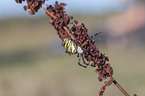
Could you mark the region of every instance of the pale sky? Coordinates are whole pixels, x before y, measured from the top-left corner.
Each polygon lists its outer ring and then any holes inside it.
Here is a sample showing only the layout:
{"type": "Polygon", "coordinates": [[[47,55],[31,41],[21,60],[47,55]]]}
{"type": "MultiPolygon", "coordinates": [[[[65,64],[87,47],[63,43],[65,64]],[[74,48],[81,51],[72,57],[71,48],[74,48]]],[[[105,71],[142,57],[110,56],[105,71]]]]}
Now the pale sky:
{"type": "MultiPolygon", "coordinates": [[[[70,13],[76,12],[77,13],[88,13],[97,14],[109,12],[114,10],[118,10],[124,6],[123,4],[118,1],[120,0],[56,0],[59,2],[63,2],[67,4],[66,9],[67,12],[70,13]]],[[[0,19],[4,18],[15,17],[25,16],[29,16],[28,12],[26,12],[23,10],[23,6],[27,4],[23,2],[22,4],[18,4],[14,1],[16,0],[3,0],[1,1],[0,10],[0,19]]],[[[50,0],[45,3],[47,4],[54,4],[55,0],[50,0]]],[[[41,16],[42,14],[44,15],[42,10],[39,11],[41,12],[36,13],[35,17],[36,16],[41,16]]],[[[31,17],[33,17],[32,15],[31,17]]]]}

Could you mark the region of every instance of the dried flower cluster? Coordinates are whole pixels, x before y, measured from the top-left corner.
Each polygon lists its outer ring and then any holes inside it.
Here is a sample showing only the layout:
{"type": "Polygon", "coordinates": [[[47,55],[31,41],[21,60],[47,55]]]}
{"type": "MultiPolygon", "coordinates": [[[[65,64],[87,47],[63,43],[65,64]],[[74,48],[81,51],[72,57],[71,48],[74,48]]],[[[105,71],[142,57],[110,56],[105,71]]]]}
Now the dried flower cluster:
{"type": "MultiPolygon", "coordinates": [[[[97,74],[98,72],[100,76],[99,75],[99,80],[101,81],[107,77],[111,77],[113,73],[112,66],[111,68],[110,64],[107,64],[107,61],[109,61],[109,58],[103,54],[99,52],[99,51],[96,45],[94,43],[96,42],[92,39],[91,39],[87,32],[88,31],[84,24],[82,23],[81,25],[77,25],[77,20],[74,20],[74,24],[73,25],[69,30],[71,34],[74,38],[71,38],[76,44],[82,47],[85,51],[84,50],[85,57],[87,61],[92,61],[94,62],[90,65],[93,67],[99,66],[98,67],[96,70],[97,74]]],[[[64,27],[65,25],[68,29],[67,25],[70,23],[71,18],[72,19],[69,15],[68,17],[66,13],[64,10],[64,5],[67,5],[63,3],[60,3],[60,5],[56,2],[55,6],[54,7],[50,6],[46,9],[50,12],[57,17],[57,19],[51,18],[50,21],[51,23],[57,31],[60,38],[70,38],[66,31],[65,31],[64,27]]]]}
{"type": "MultiPolygon", "coordinates": [[[[66,4],[62,3],[61,2],[59,6],[58,2],[56,2],[55,5],[55,7],[52,7],[51,5],[48,7],[47,8],[48,11],[52,14],[58,18],[56,18],[50,17],[50,22],[54,27],[57,31],[60,38],[62,39],[68,37],[69,37],[67,33],[65,31],[64,27],[66,27],[70,22],[72,18],[73,17],[67,16],[67,15],[65,11],[64,12],[64,8],[66,4]]],[[[46,13],[48,16],[50,15],[46,13]]]]}
{"type": "Polygon", "coordinates": [[[23,3],[21,2],[26,0],[14,0],[18,3],[23,3]]]}
{"type": "Polygon", "coordinates": [[[60,3],[60,5],[56,2],[54,7],[50,6],[47,9],[48,11],[57,17],[57,19],[51,18],[50,21],[51,23],[57,31],[60,38],[62,39],[64,38],[71,38],[74,42],[78,45],[82,47],[84,51],[85,59],[88,61],[92,61],[94,62],[90,65],[93,67],[99,66],[98,67],[96,70],[96,71],[100,76],[99,75],[99,80],[102,81],[102,80],[108,78],[106,77],[111,77],[113,73],[113,70],[111,66],[106,62],[109,61],[109,58],[103,54],[99,52],[99,51],[96,45],[94,45],[95,41],[92,39],[90,37],[87,32],[88,31],[84,24],[82,23],[81,25],[77,25],[77,20],[74,20],[74,23],[72,27],[70,28],[69,29],[71,35],[72,36],[70,37],[69,37],[69,36],[64,28],[64,26],[68,28],[67,26],[70,22],[71,18],[72,19],[69,15],[68,17],[66,13],[64,10],[64,5],[67,5],[63,3],[60,3]],[[74,37],[75,38],[72,38],[71,37],[74,37]]]}
{"type": "MultiPolygon", "coordinates": [[[[46,8],[48,9],[46,9],[41,5],[45,3],[45,0],[27,0],[27,6],[24,6],[25,12],[27,9],[31,9],[29,10],[29,14],[35,14],[40,8],[41,7],[46,13],[50,18],[50,22],[57,31],[58,34],[62,41],[64,38],[68,38],[71,40],[77,45],[81,47],[84,51],[83,52],[84,56],[87,61],[92,61],[93,63],[89,65],[92,67],[96,67],[98,68],[94,71],[99,74],[99,78],[98,76],[99,81],[101,81],[107,78],[108,77],[111,79],[107,82],[105,84],[101,89],[99,93],[99,96],[102,96],[106,88],[106,86],[108,86],[113,83],[122,91],[125,96],[129,96],[125,90],[123,90],[119,84],[113,79],[112,74],[113,76],[113,70],[109,63],[108,65],[109,58],[104,54],[100,53],[96,45],[95,46],[95,41],[88,35],[88,31],[84,24],[78,25],[78,21],[77,20],[73,20],[73,18],[72,16],[68,16],[64,10],[66,5],[65,3],[60,3],[59,5],[57,1],[54,6],[51,5],[46,8]],[[71,27],[67,26],[69,25],[73,25],[71,27]]],[[[18,3],[23,3],[21,2],[26,0],[14,0],[18,3]]],[[[67,53],[70,55],[72,55],[72,53],[67,53]]]]}
{"type": "MultiPolygon", "coordinates": [[[[36,13],[34,12],[38,12],[38,11],[42,5],[43,4],[45,3],[45,0],[27,0],[27,4],[29,5],[25,6],[24,7],[25,12],[27,9],[31,9],[29,10],[29,14],[33,15],[34,14],[36,13]]],[[[21,2],[26,0],[14,0],[18,3],[23,3],[21,2]]]]}

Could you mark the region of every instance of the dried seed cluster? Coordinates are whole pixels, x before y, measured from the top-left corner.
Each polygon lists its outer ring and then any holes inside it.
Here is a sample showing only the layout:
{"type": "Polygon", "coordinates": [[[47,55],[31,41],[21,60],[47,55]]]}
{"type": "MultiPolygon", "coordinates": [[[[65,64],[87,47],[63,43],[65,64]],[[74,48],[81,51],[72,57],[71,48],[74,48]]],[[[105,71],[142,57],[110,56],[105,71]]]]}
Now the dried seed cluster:
{"type": "MultiPolygon", "coordinates": [[[[73,17],[67,16],[67,15],[65,11],[64,12],[64,7],[67,5],[63,3],[58,4],[58,2],[56,2],[54,7],[51,5],[47,7],[47,10],[52,14],[58,18],[55,19],[51,17],[50,18],[50,22],[54,27],[57,31],[58,34],[61,39],[69,37],[67,33],[65,31],[64,27],[68,27],[67,26],[70,22],[72,18],[73,17]]],[[[46,13],[48,16],[50,15],[46,13]]]]}
{"type": "MultiPolygon", "coordinates": [[[[104,54],[100,53],[96,45],[95,46],[95,41],[88,35],[88,31],[84,24],[78,25],[78,21],[77,20],[73,20],[73,18],[72,16],[68,16],[64,10],[66,5],[65,3],[60,3],[59,5],[57,1],[54,6],[51,5],[47,7],[47,11],[51,13],[52,15],[51,15],[46,12],[47,15],[50,16],[50,22],[57,31],[58,34],[61,39],[68,38],[72,40],[75,44],[81,47],[84,51],[84,56],[87,61],[93,61],[93,63],[89,66],[96,67],[97,65],[97,69],[94,71],[99,74],[99,75],[98,79],[101,81],[107,78],[108,77],[112,77],[113,73],[113,70],[111,66],[107,63],[109,60],[109,58],[104,54]],[[67,26],[70,24],[72,24],[72,26],[70,27],[67,26]],[[65,31],[68,30],[69,32],[65,31]],[[54,15],[53,17],[51,16],[53,15],[54,15]]],[[[35,14],[35,12],[37,12],[45,1],[46,0],[27,0],[28,5],[23,7],[25,10],[30,9],[29,12],[31,14],[35,14]]],[[[102,95],[105,90],[106,86],[109,86],[112,82],[110,78],[110,81],[103,86],[100,91],[100,96],[102,95]]],[[[23,3],[21,2],[26,0],[16,0],[17,3],[23,3]]],[[[70,52],[69,55],[71,55],[70,52]]]]}
{"type": "MultiPolygon", "coordinates": [[[[38,11],[42,5],[43,4],[45,3],[45,0],[27,0],[27,4],[29,5],[24,6],[24,10],[27,11],[25,10],[30,9],[29,12],[29,14],[33,15],[34,14],[36,13],[34,12],[38,12],[38,11]]],[[[18,3],[23,3],[21,2],[26,0],[14,0],[18,3]]]]}
{"type": "MultiPolygon", "coordinates": [[[[109,59],[105,54],[100,53],[96,45],[95,46],[95,41],[92,39],[90,37],[87,32],[89,32],[83,23],[81,25],[77,25],[78,23],[78,21],[76,20],[73,21],[73,26],[70,28],[67,27],[67,26],[70,22],[72,18],[73,17],[68,16],[64,10],[64,8],[66,4],[62,3],[58,4],[58,2],[56,2],[54,6],[51,6],[47,7],[47,10],[57,17],[56,19],[52,18],[50,18],[50,21],[51,23],[57,31],[58,34],[61,39],[63,40],[63,38],[69,38],[82,48],[83,48],[84,52],[85,58],[87,61],[92,61],[94,62],[90,65],[93,67],[99,66],[98,67],[95,72],[97,72],[99,75],[98,79],[101,81],[107,78],[108,77],[112,77],[113,71],[112,67],[106,62],[110,60],[109,59]],[[72,36],[69,36],[65,30],[64,27],[66,27],[68,28],[70,33],[72,36]],[[70,38],[73,37],[75,38],[70,38]]],[[[110,81],[102,87],[99,93],[100,96],[104,94],[103,93],[105,90],[106,86],[109,86],[112,82],[110,81]]]]}
{"type": "Polygon", "coordinates": [[[26,0],[14,0],[18,3],[23,3],[21,2],[26,0]]]}
{"type": "Polygon", "coordinates": [[[52,24],[57,31],[59,36],[61,39],[66,38],[71,38],[75,43],[83,48],[85,56],[85,59],[88,61],[92,61],[94,62],[90,65],[93,67],[99,66],[98,67],[96,70],[96,71],[100,76],[99,75],[99,80],[102,81],[102,80],[108,78],[106,77],[111,77],[113,73],[113,70],[111,66],[106,62],[109,61],[109,58],[103,54],[99,52],[99,51],[96,45],[94,44],[95,42],[94,40],[89,37],[91,36],[89,36],[87,31],[88,31],[84,24],[82,23],[81,25],[77,25],[77,20],[74,20],[74,24],[73,25],[70,29],[71,36],[72,34],[74,38],[69,37],[69,36],[66,31],[65,32],[64,26],[67,27],[67,26],[70,22],[72,18],[73,17],[67,16],[67,15],[65,11],[64,10],[64,6],[67,4],[61,3],[59,5],[57,1],[54,6],[51,6],[47,7],[47,10],[57,17],[57,19],[51,18],[50,19],[51,24],[52,24]]]}

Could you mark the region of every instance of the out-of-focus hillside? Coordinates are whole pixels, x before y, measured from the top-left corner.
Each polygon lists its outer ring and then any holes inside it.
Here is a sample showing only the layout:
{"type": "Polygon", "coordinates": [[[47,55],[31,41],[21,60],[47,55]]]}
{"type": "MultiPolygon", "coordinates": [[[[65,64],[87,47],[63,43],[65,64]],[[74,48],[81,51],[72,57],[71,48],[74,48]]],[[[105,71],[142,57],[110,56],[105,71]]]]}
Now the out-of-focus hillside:
{"type": "MultiPolygon", "coordinates": [[[[1,60],[0,58],[1,65],[5,65],[1,63],[5,63],[10,61],[11,63],[14,61],[20,61],[24,59],[24,61],[30,58],[31,57],[37,56],[40,57],[45,54],[46,55],[54,54],[58,55],[59,54],[64,55],[64,52],[61,51],[65,49],[61,46],[61,42],[57,35],[57,34],[54,28],[49,23],[49,18],[45,17],[43,19],[43,17],[41,18],[19,18],[4,20],[0,20],[0,45],[1,43],[0,50],[1,55],[0,53],[1,60]],[[34,53],[34,56],[30,56],[28,55],[33,55],[34,53]]],[[[100,19],[96,16],[80,16],[78,15],[73,18],[80,20],[78,21],[81,23],[85,23],[86,27],[91,30],[89,30],[89,34],[94,34],[94,28],[96,28],[100,29],[101,27],[101,20],[103,20],[104,19],[100,19]],[[94,22],[94,20],[95,18],[96,22],[94,22]]]]}
{"type": "MultiPolygon", "coordinates": [[[[94,72],[94,68],[85,69],[77,65],[78,58],[75,56],[77,55],[69,56],[65,54],[64,49],[61,45],[61,42],[52,26],[48,22],[49,18],[45,17],[40,18],[36,18],[32,19],[26,18],[18,18],[6,20],[0,20],[0,96],[87,96],[91,95],[93,96],[97,95],[99,91],[102,84],[98,80],[98,75],[94,72]]],[[[84,23],[88,29],[88,34],[92,35],[97,32],[103,32],[99,36],[94,38],[98,47],[101,52],[106,54],[110,59],[110,63],[114,70],[114,78],[131,94],[135,93],[141,96],[145,96],[145,84],[143,83],[145,80],[144,74],[145,72],[144,68],[145,68],[144,60],[145,56],[145,47],[143,39],[140,39],[144,33],[144,27],[139,28],[140,34],[135,32],[132,34],[127,35],[128,42],[126,47],[121,47],[114,49],[114,46],[118,46],[118,44],[112,45],[107,43],[108,34],[108,30],[106,26],[106,23],[112,15],[104,16],[92,16],[88,15],[84,16],[77,15],[73,17],[78,20],[80,23],[84,23]],[[137,40],[139,42],[133,42],[137,40]]],[[[109,86],[103,96],[124,96],[114,85],[109,86]]]]}

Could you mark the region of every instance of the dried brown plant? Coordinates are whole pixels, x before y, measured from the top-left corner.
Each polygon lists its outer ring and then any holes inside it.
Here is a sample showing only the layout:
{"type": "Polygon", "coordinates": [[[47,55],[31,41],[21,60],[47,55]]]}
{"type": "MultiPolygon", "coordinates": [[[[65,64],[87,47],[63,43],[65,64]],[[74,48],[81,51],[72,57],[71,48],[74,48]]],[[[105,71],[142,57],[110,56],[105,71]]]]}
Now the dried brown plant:
{"type": "MultiPolygon", "coordinates": [[[[89,36],[88,33],[88,29],[86,28],[84,23],[83,23],[80,25],[78,25],[78,21],[77,20],[73,20],[73,17],[66,14],[65,9],[66,4],[65,3],[61,3],[59,4],[56,0],[56,2],[53,7],[52,5],[48,6],[46,9],[41,5],[45,3],[45,0],[26,0],[27,1],[27,4],[29,5],[24,6],[24,10],[30,9],[29,12],[30,15],[35,14],[36,11],[37,13],[39,9],[42,8],[50,18],[49,20],[52,25],[57,32],[57,33],[63,42],[65,38],[69,38],[66,40],[69,40],[75,44],[75,45],[80,47],[83,51],[83,53],[81,53],[82,59],[84,63],[84,65],[80,64],[80,54],[78,54],[79,60],[78,64],[83,67],[86,68],[89,66],[93,67],[97,67],[95,71],[95,72],[99,74],[99,78],[98,76],[99,81],[101,81],[107,78],[110,78],[110,80],[105,83],[106,84],[102,86],[99,93],[99,96],[102,96],[107,86],[111,85],[113,83],[116,85],[125,96],[129,96],[129,95],[117,82],[113,77],[113,70],[109,63],[108,64],[109,59],[105,54],[100,53],[96,44],[95,46],[95,41],[91,38],[94,36],[89,36]],[[85,61],[89,61],[88,62],[92,61],[94,63],[85,63],[85,61]],[[70,24],[72,24],[71,28],[67,26],[70,24]]],[[[16,0],[17,3],[22,3],[22,1],[26,1],[24,0],[16,0]]],[[[68,53],[70,55],[75,54],[72,52],[65,52],[68,53]]],[[[66,50],[67,51],[68,51],[67,47],[66,50]]],[[[98,32],[97,34],[94,35],[98,35],[98,32]]],[[[62,46],[64,46],[63,43],[62,46]]],[[[136,96],[136,95],[137,94],[133,95],[136,96]]]]}

